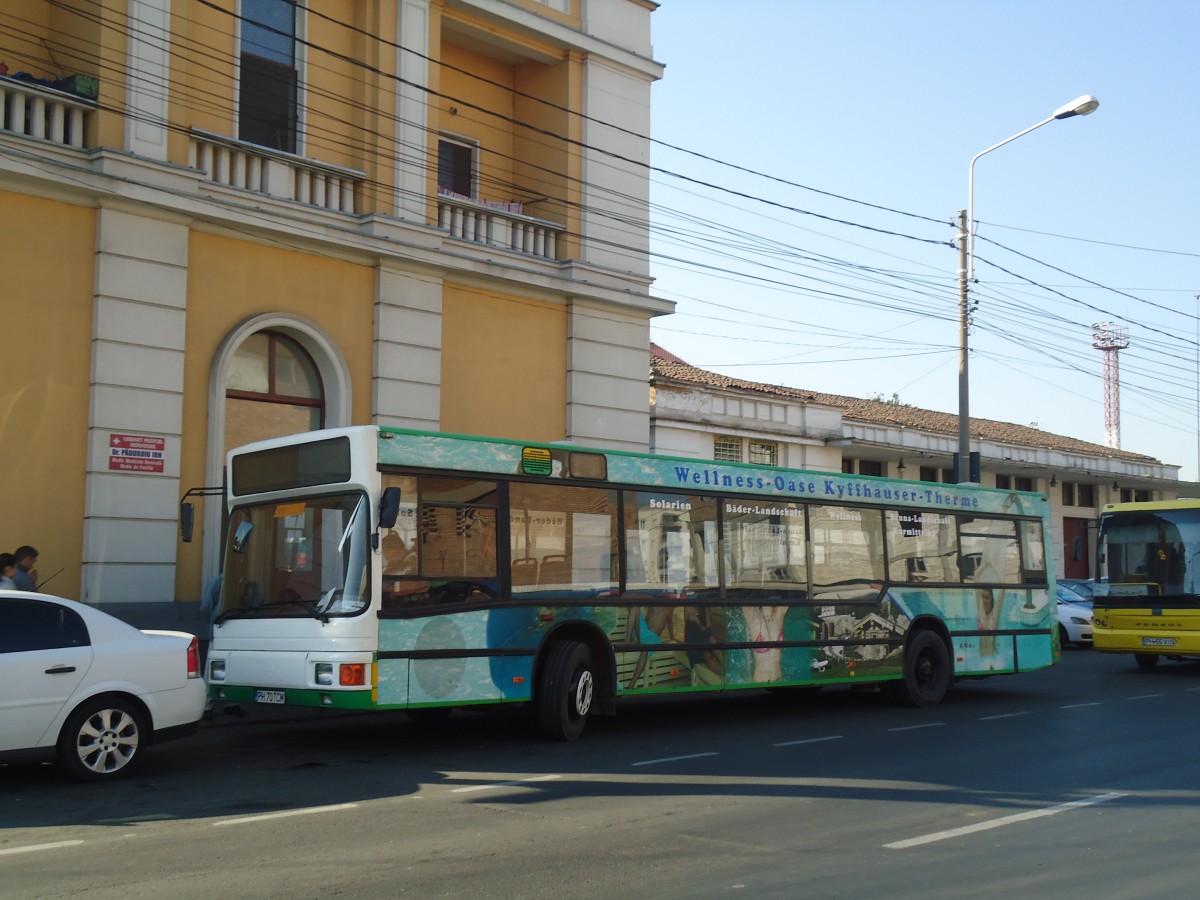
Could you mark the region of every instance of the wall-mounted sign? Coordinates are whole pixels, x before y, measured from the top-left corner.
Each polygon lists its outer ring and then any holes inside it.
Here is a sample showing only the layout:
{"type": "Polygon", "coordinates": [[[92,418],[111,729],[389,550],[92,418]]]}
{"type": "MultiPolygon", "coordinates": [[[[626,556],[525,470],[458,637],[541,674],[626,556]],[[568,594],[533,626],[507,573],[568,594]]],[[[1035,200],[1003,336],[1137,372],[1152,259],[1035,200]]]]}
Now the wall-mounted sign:
{"type": "Polygon", "coordinates": [[[110,438],[109,457],[109,471],[116,471],[150,473],[163,473],[165,457],[165,438],[139,435],[117,434],[113,433],[110,438]]]}

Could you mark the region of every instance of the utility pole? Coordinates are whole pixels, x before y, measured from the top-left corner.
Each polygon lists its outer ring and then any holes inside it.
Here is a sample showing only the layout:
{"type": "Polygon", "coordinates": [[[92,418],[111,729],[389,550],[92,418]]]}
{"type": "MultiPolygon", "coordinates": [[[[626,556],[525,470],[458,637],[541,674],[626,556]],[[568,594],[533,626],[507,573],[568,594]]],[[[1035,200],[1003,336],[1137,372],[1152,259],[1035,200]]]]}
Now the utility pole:
{"type": "Polygon", "coordinates": [[[959,260],[958,275],[959,299],[959,404],[958,463],[956,478],[958,483],[970,482],[969,384],[968,370],[969,306],[969,245],[970,237],[966,210],[960,210],[957,215],[959,260]]]}

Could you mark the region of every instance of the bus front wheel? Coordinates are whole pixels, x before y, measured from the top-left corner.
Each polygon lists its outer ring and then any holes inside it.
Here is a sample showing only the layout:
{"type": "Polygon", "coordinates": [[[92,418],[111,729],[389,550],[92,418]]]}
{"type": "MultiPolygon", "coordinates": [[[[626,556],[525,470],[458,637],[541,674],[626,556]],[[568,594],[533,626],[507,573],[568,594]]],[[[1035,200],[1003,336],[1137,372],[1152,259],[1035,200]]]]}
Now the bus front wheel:
{"type": "Polygon", "coordinates": [[[902,680],[889,683],[890,694],[898,701],[909,706],[925,708],[936,706],[943,700],[951,684],[952,668],[950,656],[945,643],[937,634],[929,630],[922,630],[914,634],[905,650],[902,680]]]}
{"type": "Polygon", "coordinates": [[[581,735],[592,707],[595,687],[591,652],[587,645],[576,641],[562,641],[551,649],[541,671],[537,705],[539,726],[543,735],[551,740],[573,741],[581,735]]]}
{"type": "Polygon", "coordinates": [[[1135,653],[1135,660],[1139,668],[1147,670],[1155,668],[1159,661],[1159,654],[1153,653],[1135,653]]]}

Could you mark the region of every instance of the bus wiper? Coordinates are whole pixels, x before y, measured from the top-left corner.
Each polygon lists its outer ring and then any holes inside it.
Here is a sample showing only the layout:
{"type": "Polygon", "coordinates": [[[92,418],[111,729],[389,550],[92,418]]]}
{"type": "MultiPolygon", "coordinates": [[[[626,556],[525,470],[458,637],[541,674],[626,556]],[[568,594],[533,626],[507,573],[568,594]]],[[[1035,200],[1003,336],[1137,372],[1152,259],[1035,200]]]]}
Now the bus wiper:
{"type": "Polygon", "coordinates": [[[239,606],[228,609],[218,615],[213,622],[214,625],[220,625],[227,619],[238,613],[243,613],[256,607],[239,606]]]}
{"type": "Polygon", "coordinates": [[[330,620],[328,615],[319,609],[310,601],[296,598],[288,600],[252,606],[242,606],[229,609],[222,613],[214,620],[214,624],[218,625],[231,616],[240,613],[249,613],[262,610],[278,609],[290,606],[298,606],[326,625],[330,620]]]}
{"type": "Polygon", "coordinates": [[[304,600],[292,601],[299,605],[308,612],[315,618],[323,624],[328,624],[330,620],[329,616],[310,601],[304,600]]]}
{"type": "Polygon", "coordinates": [[[313,603],[298,597],[294,597],[289,599],[262,605],[256,609],[277,609],[292,606],[298,606],[323,623],[329,623],[329,616],[323,612],[313,603]]]}

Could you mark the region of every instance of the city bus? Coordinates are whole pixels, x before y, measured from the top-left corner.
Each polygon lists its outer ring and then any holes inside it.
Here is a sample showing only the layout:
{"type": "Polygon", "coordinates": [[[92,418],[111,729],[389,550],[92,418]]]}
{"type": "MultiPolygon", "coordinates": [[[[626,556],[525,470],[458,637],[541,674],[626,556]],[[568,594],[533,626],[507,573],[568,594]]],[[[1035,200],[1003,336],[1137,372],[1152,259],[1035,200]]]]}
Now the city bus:
{"type": "Polygon", "coordinates": [[[1200,658],[1200,500],[1184,500],[1106,504],[1099,521],[1098,571],[1093,598],[1093,637],[1096,650],[1133,654],[1139,667],[1154,668],[1162,656],[1171,659],[1200,658]]]}
{"type": "Polygon", "coordinates": [[[1037,670],[1058,661],[1046,498],[1032,493],[650,455],[579,447],[363,426],[315,432],[248,445],[228,454],[228,535],[206,674],[213,700],[241,704],[278,704],[351,710],[408,710],[415,719],[433,719],[455,707],[523,703],[549,739],[575,740],[591,715],[613,715],[620,698],[639,695],[851,684],[883,689],[904,704],[927,708],[940,702],[955,679],[1037,670]]]}

